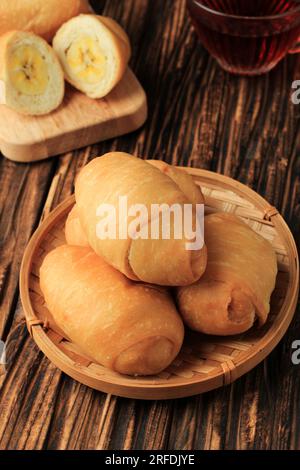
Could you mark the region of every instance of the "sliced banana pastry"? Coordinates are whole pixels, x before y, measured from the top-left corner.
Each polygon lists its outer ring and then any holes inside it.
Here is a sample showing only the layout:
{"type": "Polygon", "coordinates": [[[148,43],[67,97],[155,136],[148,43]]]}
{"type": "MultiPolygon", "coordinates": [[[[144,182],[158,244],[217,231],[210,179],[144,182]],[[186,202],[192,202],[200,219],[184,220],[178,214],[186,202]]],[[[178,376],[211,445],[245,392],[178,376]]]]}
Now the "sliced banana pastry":
{"type": "Polygon", "coordinates": [[[110,18],[96,15],[83,14],[71,19],[62,26],[55,35],[53,42],[53,47],[59,58],[64,70],[66,80],[76,88],[92,98],[101,98],[107,95],[116,85],[122,78],[128,63],[130,57],[131,51],[129,39],[127,35],[120,25],[110,18]]]}
{"type": "Polygon", "coordinates": [[[64,96],[64,75],[58,59],[54,51],[44,39],[32,33],[17,31],[13,31],[7,33],[0,37],[0,103],[5,104],[9,107],[23,114],[36,115],[40,115],[49,113],[60,105],[64,96]]]}

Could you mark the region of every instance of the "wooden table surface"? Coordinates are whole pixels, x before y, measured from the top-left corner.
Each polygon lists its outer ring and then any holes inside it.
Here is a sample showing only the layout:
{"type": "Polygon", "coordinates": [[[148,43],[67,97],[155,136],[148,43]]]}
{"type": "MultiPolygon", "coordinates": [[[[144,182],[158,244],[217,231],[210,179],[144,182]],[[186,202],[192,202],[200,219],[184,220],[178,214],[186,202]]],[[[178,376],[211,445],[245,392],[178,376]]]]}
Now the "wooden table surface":
{"type": "Polygon", "coordinates": [[[253,188],[279,209],[292,229],[296,240],[300,240],[300,154],[299,139],[300,107],[291,103],[292,81],[300,78],[300,62],[297,56],[289,56],[268,75],[250,79],[231,76],[220,69],[199,43],[187,17],[184,0],[104,0],[91,2],[97,11],[113,17],[123,25],[130,35],[133,51],[131,65],[147,92],[149,103],[149,117],[145,126],[133,134],[34,164],[17,164],[0,157],[0,308],[0,335],[7,343],[7,372],[0,377],[0,449],[300,449],[300,367],[291,363],[291,343],[300,337],[300,308],[284,339],[268,358],[251,372],[231,385],[206,394],[180,400],[148,402],[118,398],[94,391],[78,383],[59,371],[38,349],[28,335],[18,291],[18,275],[23,252],[41,217],[72,193],[75,175],[88,160],[111,150],[122,150],[144,157],[160,158],[172,163],[208,169],[231,176],[253,188]]]}

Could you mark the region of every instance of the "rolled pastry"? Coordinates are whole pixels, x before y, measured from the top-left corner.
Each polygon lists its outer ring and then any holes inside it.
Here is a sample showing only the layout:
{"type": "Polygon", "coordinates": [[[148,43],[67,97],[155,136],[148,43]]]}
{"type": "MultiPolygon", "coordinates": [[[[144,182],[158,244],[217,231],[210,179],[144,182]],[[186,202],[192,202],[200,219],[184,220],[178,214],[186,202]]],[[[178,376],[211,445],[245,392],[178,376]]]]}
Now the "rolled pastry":
{"type": "Polygon", "coordinates": [[[54,38],[53,42],[53,46],[60,60],[65,73],[65,77],[72,85],[92,98],[102,98],[108,94],[122,78],[128,63],[131,53],[130,43],[127,35],[120,25],[110,18],[94,15],[79,15],[66,23],[59,29],[54,38]]]}
{"type": "Polygon", "coordinates": [[[183,342],[184,330],[181,319],[168,293],[153,287],[130,281],[122,274],[110,266],[89,248],[63,245],[47,254],[40,269],[40,284],[47,306],[59,328],[90,357],[101,364],[122,374],[137,375],[149,375],[158,373],[167,367],[177,355],[183,342]]]}
{"type": "Polygon", "coordinates": [[[270,308],[270,298],[275,286],[277,271],[277,261],[275,252],[271,244],[261,236],[254,231],[240,219],[233,215],[225,213],[217,213],[205,217],[205,240],[208,251],[208,260],[206,272],[199,281],[188,287],[179,288],[177,292],[179,309],[185,322],[191,329],[209,334],[220,335],[231,335],[241,333],[253,326],[256,317],[261,325],[266,322],[270,308]]]}
{"type": "Polygon", "coordinates": [[[119,236],[120,221],[125,222],[129,225],[133,218],[128,215],[128,211],[120,209],[119,197],[127,196],[127,209],[136,204],[141,204],[147,208],[148,214],[151,214],[151,204],[178,204],[183,210],[183,204],[192,204],[179,186],[167,175],[145,161],[121,152],[112,152],[92,161],[82,169],[75,182],[75,194],[81,225],[90,245],[96,253],[105,258],[107,262],[123,273],[129,278],[155,284],[170,286],[188,285],[200,278],[206,268],[206,249],[205,245],[195,251],[187,249],[188,240],[183,235],[180,239],[176,239],[171,225],[171,237],[164,240],[160,233],[157,239],[151,238],[151,225],[148,217],[139,224],[148,229],[148,239],[128,237],[127,232],[124,237],[119,236]],[[100,239],[97,233],[97,224],[103,220],[104,216],[97,215],[98,207],[104,204],[108,204],[116,210],[115,238],[100,239]]]}
{"type": "Polygon", "coordinates": [[[65,236],[67,244],[71,245],[88,247],[89,245],[87,238],[83,230],[81,225],[77,208],[77,205],[75,204],[72,209],[69,213],[66,221],[65,228],[65,236]]]}
{"type": "Polygon", "coordinates": [[[0,35],[13,30],[29,31],[41,36],[48,41],[52,40],[53,36],[60,26],[69,19],[82,13],[89,13],[91,9],[87,0],[10,0],[1,0],[0,5],[0,35]]]}
{"type": "MultiPolygon", "coordinates": [[[[204,198],[201,191],[201,188],[195,184],[192,177],[186,172],[168,164],[165,162],[157,160],[147,160],[147,162],[158,168],[161,171],[169,176],[179,187],[191,202],[195,204],[204,204],[204,198]]],[[[71,245],[86,246],[90,246],[81,225],[77,206],[75,203],[67,218],[65,228],[65,234],[67,243],[71,245]]]]}
{"type": "Polygon", "coordinates": [[[64,94],[64,78],[62,69],[58,60],[53,50],[44,39],[32,33],[17,31],[13,31],[0,36],[0,102],[17,111],[24,114],[37,115],[46,114],[57,108],[61,104],[64,94]]]}

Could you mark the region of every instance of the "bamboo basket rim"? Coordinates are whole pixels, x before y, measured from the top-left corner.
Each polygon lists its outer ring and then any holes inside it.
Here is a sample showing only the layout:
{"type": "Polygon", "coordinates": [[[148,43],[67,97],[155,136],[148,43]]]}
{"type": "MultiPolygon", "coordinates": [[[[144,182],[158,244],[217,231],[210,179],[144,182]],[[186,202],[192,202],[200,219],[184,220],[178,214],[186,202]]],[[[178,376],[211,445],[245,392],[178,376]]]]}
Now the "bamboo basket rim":
{"type": "MultiPolygon", "coordinates": [[[[299,263],[296,245],[292,235],[285,221],[275,208],[268,203],[264,198],[251,189],[241,183],[226,176],[206,170],[183,167],[178,167],[201,181],[197,183],[205,188],[205,184],[233,192],[250,202],[263,214],[265,220],[275,227],[276,231],[284,242],[289,260],[289,281],[284,300],[278,313],[284,312],[284,316],[278,314],[267,332],[247,350],[241,352],[234,362],[230,361],[221,364],[223,369],[211,376],[201,377],[196,374],[185,382],[179,383],[173,383],[166,381],[159,383],[139,377],[135,378],[119,375],[115,378],[111,376],[99,375],[94,371],[75,362],[48,337],[41,321],[34,310],[30,295],[29,282],[33,258],[36,250],[42,241],[45,233],[50,231],[55,225],[56,221],[67,214],[75,202],[75,196],[71,195],[54,209],[45,219],[34,233],[28,244],[23,257],[20,273],[20,293],[29,332],[38,346],[51,361],[64,372],[80,382],[99,390],[125,397],[147,399],[162,399],[186,397],[214,389],[232,382],[253,368],[268,355],[283,337],[293,317],[297,303],[299,288],[299,263]]],[[[210,199],[206,198],[209,206],[210,199]]],[[[219,337],[217,342],[222,342],[219,337]]]]}

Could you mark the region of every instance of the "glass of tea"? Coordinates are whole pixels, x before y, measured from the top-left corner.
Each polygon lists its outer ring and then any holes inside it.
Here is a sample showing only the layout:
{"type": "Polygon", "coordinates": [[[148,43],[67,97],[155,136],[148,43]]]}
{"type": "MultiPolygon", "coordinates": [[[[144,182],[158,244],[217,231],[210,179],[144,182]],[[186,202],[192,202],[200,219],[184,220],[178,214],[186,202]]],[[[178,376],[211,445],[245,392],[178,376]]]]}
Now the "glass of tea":
{"type": "Polygon", "coordinates": [[[268,72],[289,52],[300,52],[298,41],[300,37],[300,0],[187,0],[187,7],[194,26],[202,43],[205,47],[224,69],[232,73],[247,75],[256,75],[268,72]]]}

